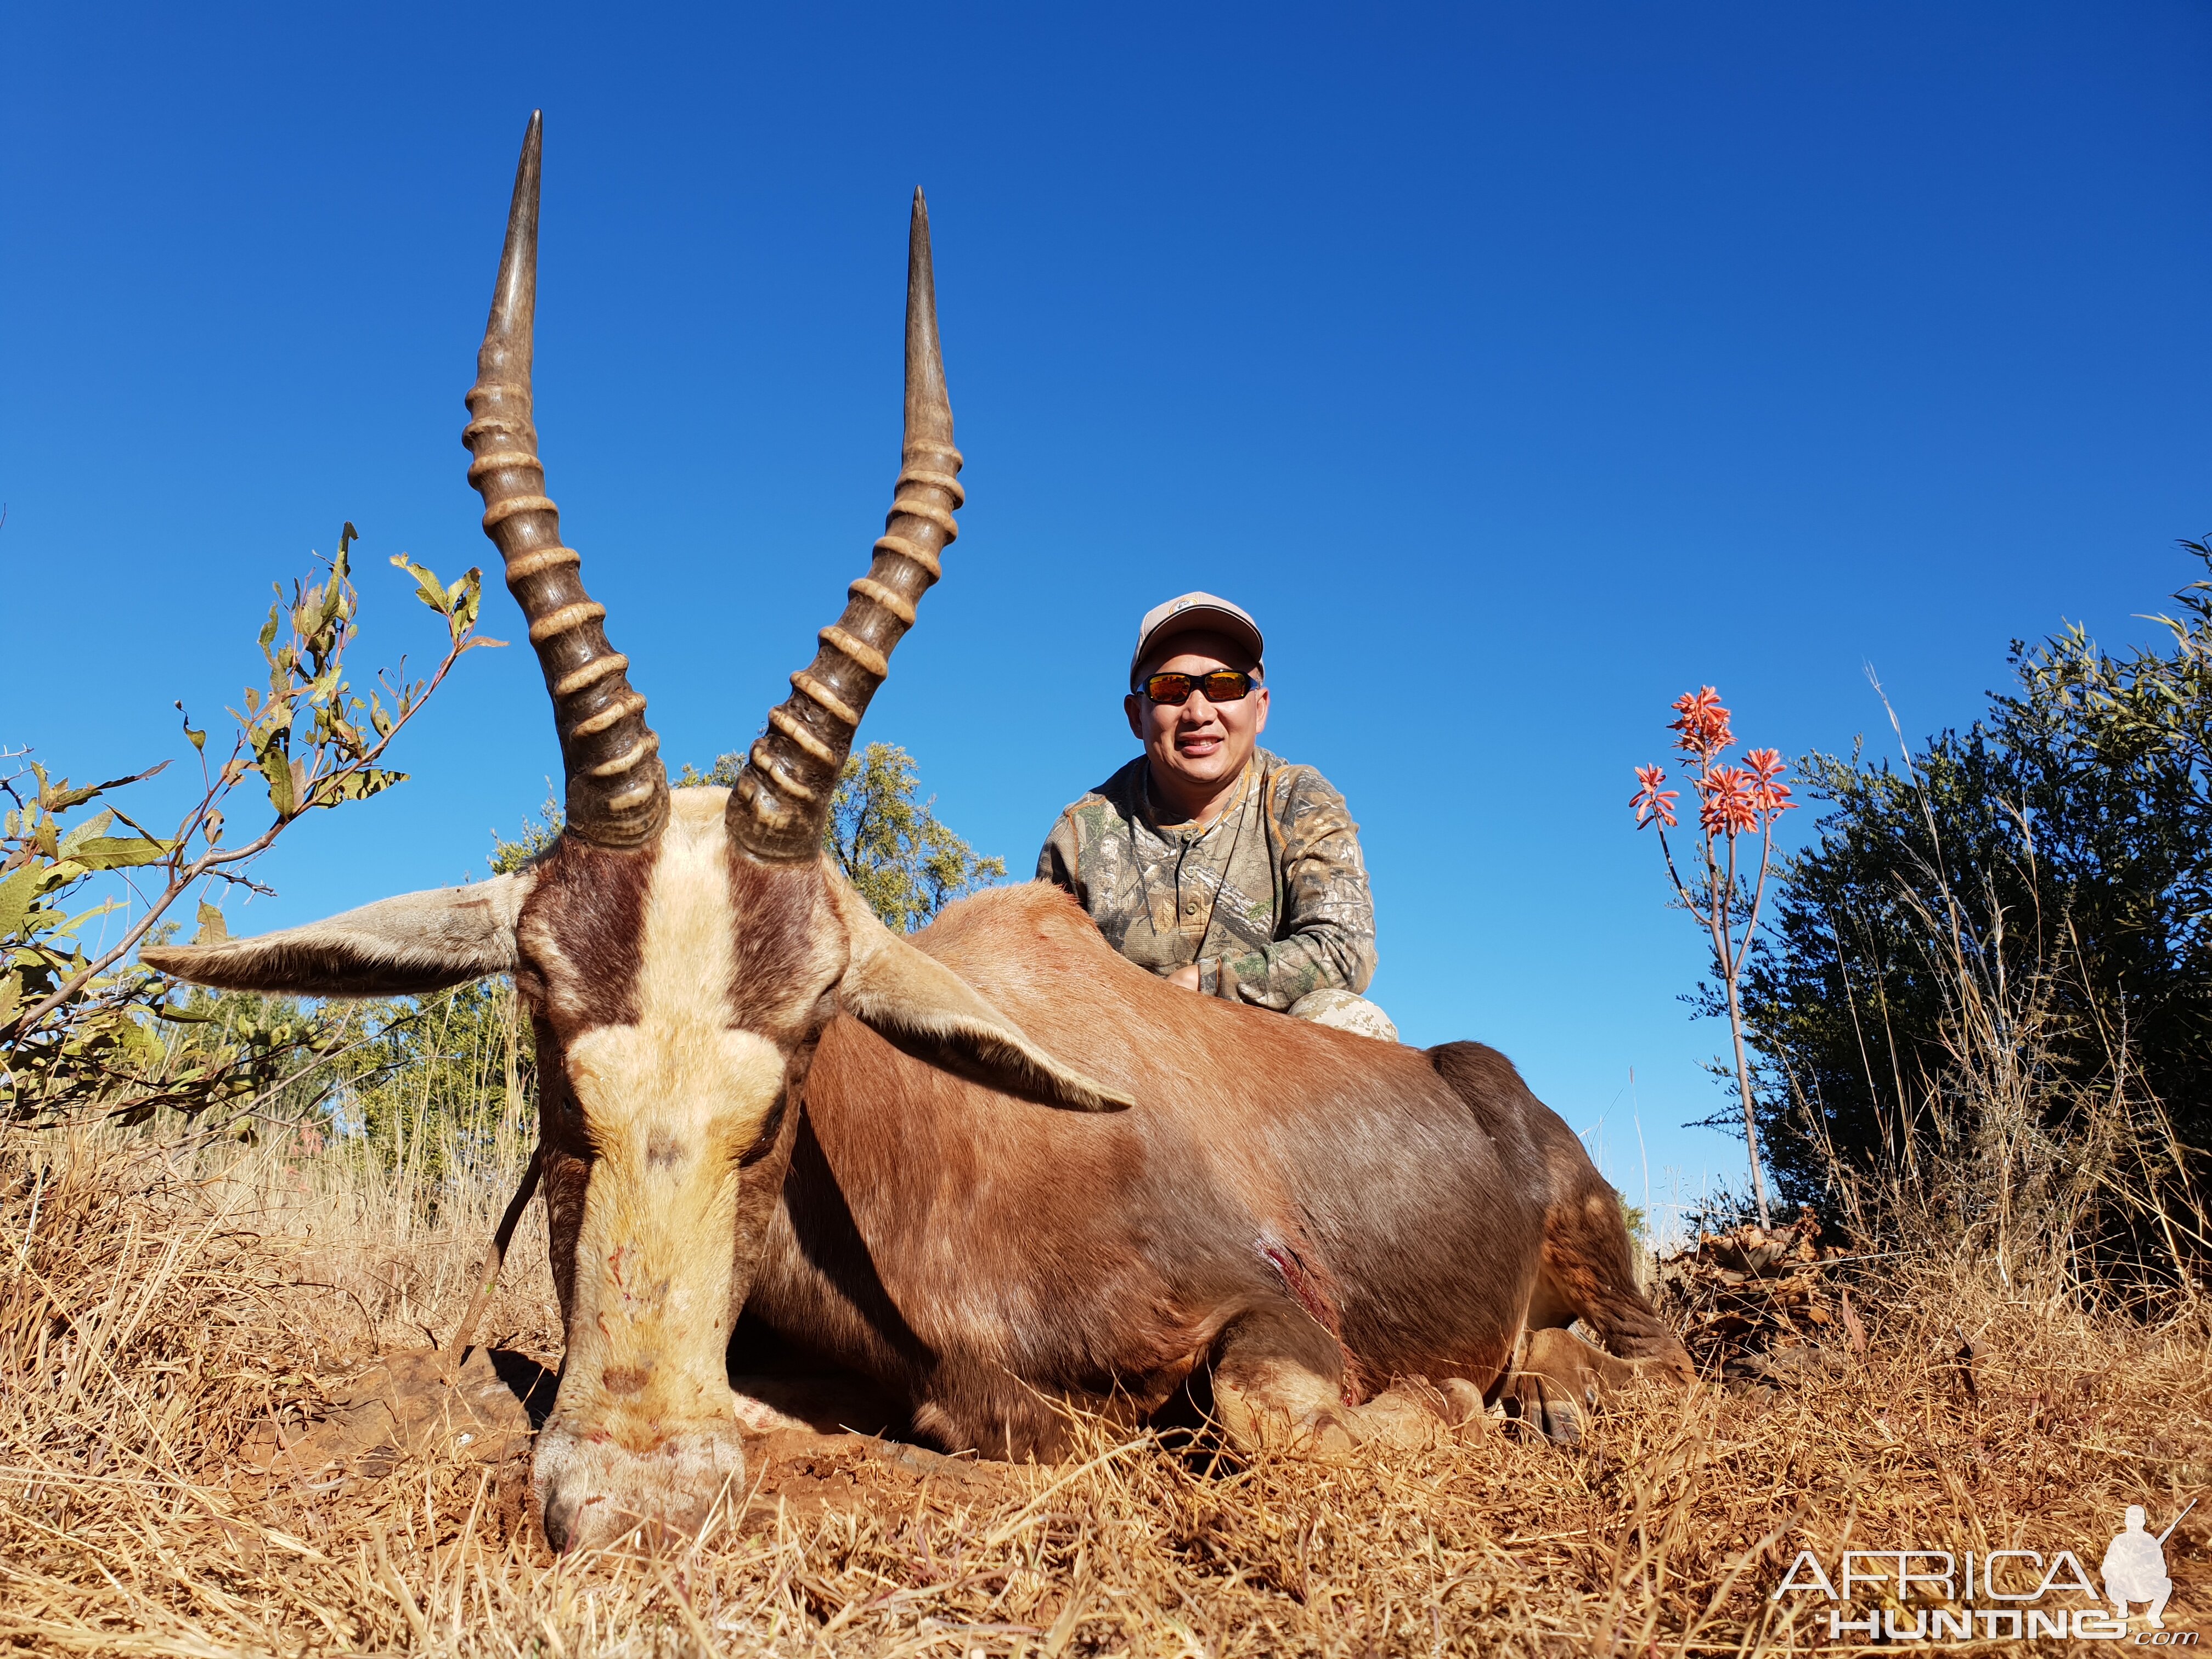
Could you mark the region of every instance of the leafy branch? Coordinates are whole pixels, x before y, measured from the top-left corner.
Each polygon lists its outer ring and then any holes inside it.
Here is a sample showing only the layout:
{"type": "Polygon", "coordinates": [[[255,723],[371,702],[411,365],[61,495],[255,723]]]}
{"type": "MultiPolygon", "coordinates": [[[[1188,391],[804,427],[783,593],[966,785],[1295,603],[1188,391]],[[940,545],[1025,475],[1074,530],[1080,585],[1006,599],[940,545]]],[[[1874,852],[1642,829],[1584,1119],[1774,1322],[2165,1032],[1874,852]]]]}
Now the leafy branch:
{"type": "MultiPolygon", "coordinates": [[[[258,640],[268,670],[266,687],[247,686],[228,757],[217,765],[209,758],[206,732],[183,720],[201,769],[201,793],[167,836],[156,836],[109,801],[82,823],[66,824],[68,814],[163,771],[167,761],[136,775],[76,787],[33,760],[0,780],[0,791],[13,803],[0,826],[0,1086],[15,1097],[9,1116],[21,1112],[29,1075],[40,1080],[38,1098],[108,1095],[121,1077],[140,1078],[166,1050],[139,1016],[189,1022],[191,1014],[168,1006],[169,981],[143,967],[119,967],[195,884],[216,881],[262,891],[245,870],[305,812],[368,798],[405,779],[380,764],[390,744],[471,649],[502,643],[477,635],[482,573],[473,568],[449,586],[401,555],[391,562],[415,578],[417,597],[446,622],[449,645],[435,669],[418,680],[382,672],[363,695],[346,678],[346,654],[356,638],[359,597],[349,578],[349,556],[359,532],[347,522],[336,554],[319,572],[277,592],[258,640]],[[79,939],[84,923],[125,907],[116,896],[77,910],[71,904],[88,881],[112,872],[129,886],[140,912],[112,945],[92,952],[79,939]],[[234,792],[250,774],[263,783],[272,817],[266,828],[242,843],[225,842],[234,792]],[[160,872],[159,889],[142,890],[131,872],[160,872]]],[[[203,899],[198,907],[202,943],[225,937],[220,909],[203,899]]],[[[185,1093],[204,1101],[211,1079],[198,1078],[185,1093]]]]}

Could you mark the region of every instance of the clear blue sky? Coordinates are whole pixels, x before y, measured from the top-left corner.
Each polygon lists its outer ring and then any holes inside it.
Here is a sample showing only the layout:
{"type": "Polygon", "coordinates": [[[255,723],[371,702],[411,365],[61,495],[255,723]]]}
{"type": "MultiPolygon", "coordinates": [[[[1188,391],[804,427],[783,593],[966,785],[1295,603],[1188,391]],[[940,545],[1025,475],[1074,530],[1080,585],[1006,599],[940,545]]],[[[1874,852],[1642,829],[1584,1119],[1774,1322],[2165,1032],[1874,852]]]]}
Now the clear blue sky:
{"type": "MultiPolygon", "coordinates": [[[[1379,997],[1417,1042],[1472,1035],[1502,1047],[1640,1194],[1628,1072],[1653,1170],[1734,1170],[1734,1145],[1678,1126],[1717,1100],[1698,1064],[1723,1040],[1678,1004],[1701,957],[1624,805],[1679,691],[1717,683],[1747,739],[1802,753],[1881,729],[1863,670],[1876,665],[1913,732],[1972,719],[2014,637],[2078,617],[2117,644],[2190,572],[2172,540],[2210,528],[2212,14],[2198,4],[1650,7],[853,9],[14,7],[5,15],[0,337],[0,732],[84,777],[178,751],[171,699],[212,718],[252,675],[266,582],[360,526],[369,660],[434,653],[434,625],[381,559],[403,550],[449,574],[489,559],[458,438],[523,120],[542,105],[548,128],[538,389],[552,491],[673,761],[744,744],[863,564],[896,468],[905,201],[930,191],[948,368],[973,505],[866,731],[912,749],[947,821],[1023,872],[1057,808],[1131,752],[1116,704],[1135,617],[1194,586],[1241,598],[1269,630],[1276,748],[1334,778],[1362,821],[1381,916],[1379,997]]],[[[489,834],[536,805],[556,755],[535,665],[516,649],[478,654],[403,745],[408,787],[296,829],[264,870],[282,892],[233,920],[254,932],[483,868],[489,834]]],[[[495,580],[489,631],[518,632],[495,580]]]]}

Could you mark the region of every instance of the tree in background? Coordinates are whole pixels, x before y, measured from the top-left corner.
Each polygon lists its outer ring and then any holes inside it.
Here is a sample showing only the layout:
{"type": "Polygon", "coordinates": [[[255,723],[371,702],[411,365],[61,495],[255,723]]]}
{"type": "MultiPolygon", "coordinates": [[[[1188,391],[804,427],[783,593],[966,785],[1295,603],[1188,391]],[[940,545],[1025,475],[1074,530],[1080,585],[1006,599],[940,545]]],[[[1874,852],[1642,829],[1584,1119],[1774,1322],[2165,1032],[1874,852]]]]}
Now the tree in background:
{"type": "Polygon", "coordinates": [[[916,766],[908,752],[894,744],[872,743],[846,761],[834,798],[823,842],[854,885],[886,926],[904,933],[923,927],[946,903],[1006,875],[1003,858],[978,856],[968,843],[933,817],[934,797],[916,800],[919,785],[916,766]]]}
{"type": "MultiPolygon", "coordinates": [[[[1768,1078],[1761,1124],[1784,1194],[1814,1201],[1830,1194],[1837,1170],[1890,1169],[1909,1181],[1932,1149],[1989,1131],[1989,1090],[1969,1085],[2000,1064],[2024,1069],[2005,1146],[1990,1151],[2007,1182],[2061,1178],[2090,1119],[2104,1113],[2158,1128],[2140,1182],[2193,1183],[2212,1137],[2212,582],[2182,589],[2162,647],[2108,656],[2077,626],[2012,653],[2017,690],[1991,696],[1987,715],[1966,732],[1946,731],[1896,763],[1814,754],[1802,763],[1813,794],[1828,804],[1814,842],[1782,870],[1770,930],[1746,975],[1745,1000],[1768,1078]]],[[[2182,544],[2210,565],[2212,547],[2182,544]]]]}
{"type": "Polygon", "coordinates": [[[1734,1063],[1729,1073],[1737,1085],[1758,1223],[1762,1229],[1771,1224],[1761,1155],[1759,1127],[1740,988],[1745,963],[1753,946],[1772,860],[1772,828],[1781,813],[1792,808],[1790,787],[1778,781],[1785,764],[1772,748],[1747,750],[1742,768],[1720,763],[1734,743],[1729,711],[1720,704],[1717,690],[1708,685],[1674,702],[1676,749],[1689,758],[1699,811],[1697,855],[1686,878],[1678,867],[1665,831],[1677,824],[1674,805],[1680,792],[1661,787],[1668,775],[1656,764],[1636,768],[1638,788],[1631,803],[1638,829],[1654,827],[1677,905],[1693,915],[1706,935],[1733,1044],[1734,1063]],[[1759,853],[1755,875],[1739,865],[1739,838],[1755,840],[1759,853]]]}
{"type": "MultiPolygon", "coordinates": [[[[547,779],[548,795],[535,819],[526,815],[520,831],[512,841],[493,830],[494,851],[489,866],[492,875],[512,873],[551,847],[559,837],[564,821],[562,805],[552,792],[551,781],[547,779]]],[[[684,775],[677,787],[685,787],[698,779],[687,764],[684,775]]]]}
{"type": "MultiPolygon", "coordinates": [[[[1007,874],[1003,858],[978,856],[969,843],[933,817],[934,796],[918,800],[918,769],[911,755],[900,745],[873,741],[844,762],[824,833],[823,846],[884,925],[902,932],[917,931],[948,903],[1007,874]]],[[[745,760],[742,753],[723,753],[705,775],[687,764],[675,786],[733,786],[745,760]]]]}

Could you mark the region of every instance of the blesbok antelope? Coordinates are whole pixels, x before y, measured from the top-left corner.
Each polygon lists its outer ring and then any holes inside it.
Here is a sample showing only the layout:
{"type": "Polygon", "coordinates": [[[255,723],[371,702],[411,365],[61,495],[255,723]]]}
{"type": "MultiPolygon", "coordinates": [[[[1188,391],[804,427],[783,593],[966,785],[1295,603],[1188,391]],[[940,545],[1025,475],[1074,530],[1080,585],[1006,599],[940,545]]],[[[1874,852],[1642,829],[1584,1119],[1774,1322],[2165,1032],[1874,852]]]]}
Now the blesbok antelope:
{"type": "Polygon", "coordinates": [[[559,1549],[604,1542],[647,1522],[693,1528],[744,1462],[727,1358],[739,1313],[903,1392],[915,1430],[953,1447],[1050,1455],[1066,1400],[1139,1419],[1200,1396],[1234,1442],[1325,1448],[1429,1432],[1506,1389],[1557,1430],[1589,1386],[1644,1364],[1686,1376],[1684,1351],[1636,1291],[1618,1203],[1565,1124],[1530,1095],[1502,1055],[1466,1042],[1420,1052],[1184,993],[1121,961],[1063,896],[1040,886],[995,890],[955,905],[914,942],[889,933],[821,851],[829,799],[860,720],[939,567],[963,498],[936,327],[927,211],[917,191],[910,230],[903,462],[870,569],[756,744],[735,788],[671,791],[644,711],[546,496],[530,400],[541,127],[531,118],[465,436],[474,483],[551,695],[567,781],[564,832],[530,867],[479,884],[403,896],[262,938],[143,951],[153,966],[205,985],[315,996],[415,994],[511,972],[536,1029],[544,1188],[567,1348],[555,1407],[536,1446],[532,1490],[545,1536],[559,1549]],[[1610,1355],[1565,1334],[1580,1316],[1610,1355]]]}

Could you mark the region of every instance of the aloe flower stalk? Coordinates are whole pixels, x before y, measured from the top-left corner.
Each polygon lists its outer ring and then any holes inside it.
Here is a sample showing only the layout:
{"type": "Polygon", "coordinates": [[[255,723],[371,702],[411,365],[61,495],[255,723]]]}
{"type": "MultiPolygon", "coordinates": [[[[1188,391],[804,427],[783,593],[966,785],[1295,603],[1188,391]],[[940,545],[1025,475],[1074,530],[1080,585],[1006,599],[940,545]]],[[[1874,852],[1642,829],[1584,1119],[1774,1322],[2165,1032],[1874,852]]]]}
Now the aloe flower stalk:
{"type": "Polygon", "coordinates": [[[1674,805],[1681,792],[1662,787],[1668,775],[1656,763],[1635,768],[1638,787],[1630,802],[1638,828],[1656,827],[1668,875],[1681,903],[1705,927],[1725,997],[1759,1225],[1771,1225],[1745,1039],[1739,981],[1755,933],[1771,860],[1773,825],[1782,812],[1794,809],[1790,787],[1779,781],[1786,767],[1778,750],[1748,750],[1741,766],[1721,764],[1721,757],[1735,743],[1729,711],[1721,704],[1717,689],[1708,685],[1674,702],[1675,748],[1690,759],[1689,778],[1698,801],[1696,880],[1684,880],[1666,833],[1679,826],[1674,805]],[[1755,837],[1759,849],[1757,874],[1747,897],[1739,878],[1739,838],[1755,837]]]}

